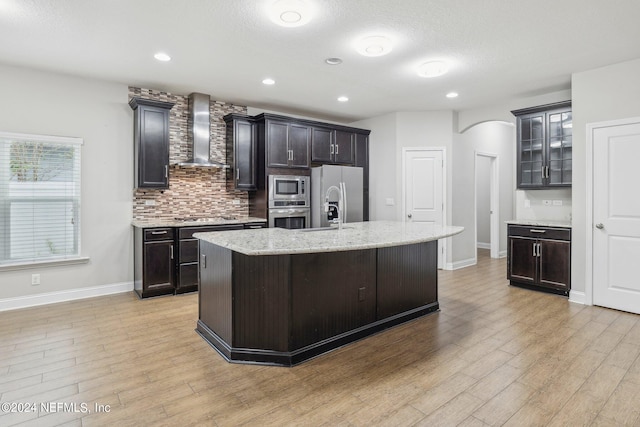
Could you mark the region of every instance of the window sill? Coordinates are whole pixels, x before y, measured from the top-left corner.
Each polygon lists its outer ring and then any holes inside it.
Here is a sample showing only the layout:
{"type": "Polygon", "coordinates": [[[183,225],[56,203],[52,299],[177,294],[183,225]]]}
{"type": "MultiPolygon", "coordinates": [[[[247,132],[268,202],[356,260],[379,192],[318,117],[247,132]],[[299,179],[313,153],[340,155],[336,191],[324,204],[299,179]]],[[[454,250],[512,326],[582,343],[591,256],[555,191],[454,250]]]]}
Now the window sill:
{"type": "Polygon", "coordinates": [[[79,264],[85,264],[90,261],[90,257],[83,257],[79,257],[62,259],[54,259],[38,261],[15,262],[15,263],[0,264],[0,272],[6,271],[21,270],[36,268],[50,267],[59,266],[79,264]]]}

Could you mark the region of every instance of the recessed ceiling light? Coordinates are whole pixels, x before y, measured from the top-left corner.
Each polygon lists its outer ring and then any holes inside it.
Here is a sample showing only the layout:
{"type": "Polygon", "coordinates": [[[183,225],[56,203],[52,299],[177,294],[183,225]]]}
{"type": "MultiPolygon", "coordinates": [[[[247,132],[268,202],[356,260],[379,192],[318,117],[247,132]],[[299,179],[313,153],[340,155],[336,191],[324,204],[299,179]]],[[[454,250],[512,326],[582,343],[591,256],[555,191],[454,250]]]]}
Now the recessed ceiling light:
{"type": "Polygon", "coordinates": [[[441,76],[448,72],[448,66],[445,62],[441,61],[430,61],[424,63],[419,66],[417,72],[419,76],[427,78],[431,78],[441,76]]]}
{"type": "Polygon", "coordinates": [[[268,13],[271,20],[277,24],[286,27],[298,27],[306,24],[311,20],[313,13],[312,5],[308,1],[302,0],[277,0],[269,5],[268,13]]]}
{"type": "Polygon", "coordinates": [[[154,58],[159,61],[166,62],[171,60],[171,58],[168,54],[161,52],[159,52],[154,55],[154,58]]]}
{"type": "Polygon", "coordinates": [[[458,97],[458,93],[456,92],[450,92],[446,94],[446,97],[449,98],[454,98],[458,97]]]}
{"type": "Polygon", "coordinates": [[[336,99],[340,102],[346,102],[350,99],[346,96],[341,96],[336,99]]]}
{"type": "Polygon", "coordinates": [[[268,85],[274,85],[276,81],[270,78],[265,78],[262,82],[263,84],[268,85]]]}
{"type": "Polygon", "coordinates": [[[335,57],[332,57],[325,59],[325,63],[329,64],[330,65],[338,65],[342,63],[343,62],[342,59],[335,57]]]}
{"type": "Polygon", "coordinates": [[[361,55],[373,57],[387,55],[392,49],[392,44],[391,40],[386,37],[382,36],[370,36],[362,38],[358,41],[356,45],[356,49],[361,55]]]}

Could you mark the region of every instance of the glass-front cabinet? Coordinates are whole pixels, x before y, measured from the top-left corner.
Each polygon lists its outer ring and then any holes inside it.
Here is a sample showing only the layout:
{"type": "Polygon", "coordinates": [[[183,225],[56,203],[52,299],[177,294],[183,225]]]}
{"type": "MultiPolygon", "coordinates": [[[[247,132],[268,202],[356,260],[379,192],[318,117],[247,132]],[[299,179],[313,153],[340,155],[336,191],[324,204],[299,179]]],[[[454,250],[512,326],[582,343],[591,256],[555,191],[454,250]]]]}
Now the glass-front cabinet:
{"type": "Polygon", "coordinates": [[[565,102],[512,111],[517,118],[517,141],[518,145],[517,156],[517,186],[521,189],[528,189],[572,186],[572,124],[571,101],[565,102]]]}

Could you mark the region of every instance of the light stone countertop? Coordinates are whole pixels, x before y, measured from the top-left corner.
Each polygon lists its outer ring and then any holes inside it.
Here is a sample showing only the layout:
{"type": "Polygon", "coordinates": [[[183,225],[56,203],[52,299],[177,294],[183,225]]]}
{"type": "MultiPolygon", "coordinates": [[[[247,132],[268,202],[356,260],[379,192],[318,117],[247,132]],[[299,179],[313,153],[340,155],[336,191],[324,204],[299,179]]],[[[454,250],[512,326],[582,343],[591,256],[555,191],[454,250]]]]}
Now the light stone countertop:
{"type": "Polygon", "coordinates": [[[553,227],[572,228],[571,221],[547,220],[526,220],[514,220],[506,221],[507,224],[517,225],[532,226],[549,227],[553,227]]]}
{"type": "Polygon", "coordinates": [[[195,220],[182,220],[160,219],[136,220],[131,221],[133,226],[139,228],[179,227],[213,226],[218,225],[230,225],[252,223],[258,223],[256,222],[266,223],[266,219],[253,217],[249,217],[225,218],[221,217],[219,218],[206,218],[195,220]]]}
{"type": "Polygon", "coordinates": [[[334,252],[378,248],[405,245],[431,241],[455,235],[463,231],[464,227],[454,226],[436,226],[427,224],[386,221],[370,221],[344,224],[342,230],[330,230],[314,231],[292,230],[280,228],[269,228],[250,230],[237,230],[194,234],[195,238],[247,255],[263,255],[334,252]]]}

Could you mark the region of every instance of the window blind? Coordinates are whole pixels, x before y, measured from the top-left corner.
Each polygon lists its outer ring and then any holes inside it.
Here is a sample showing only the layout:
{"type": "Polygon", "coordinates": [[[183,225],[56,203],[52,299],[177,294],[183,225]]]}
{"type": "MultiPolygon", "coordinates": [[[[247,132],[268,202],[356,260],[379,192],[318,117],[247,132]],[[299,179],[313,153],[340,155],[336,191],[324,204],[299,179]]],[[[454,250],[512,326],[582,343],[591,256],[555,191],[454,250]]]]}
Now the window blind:
{"type": "Polygon", "coordinates": [[[65,259],[78,257],[80,252],[80,172],[82,139],[78,138],[20,134],[0,132],[0,265],[65,259]]]}

